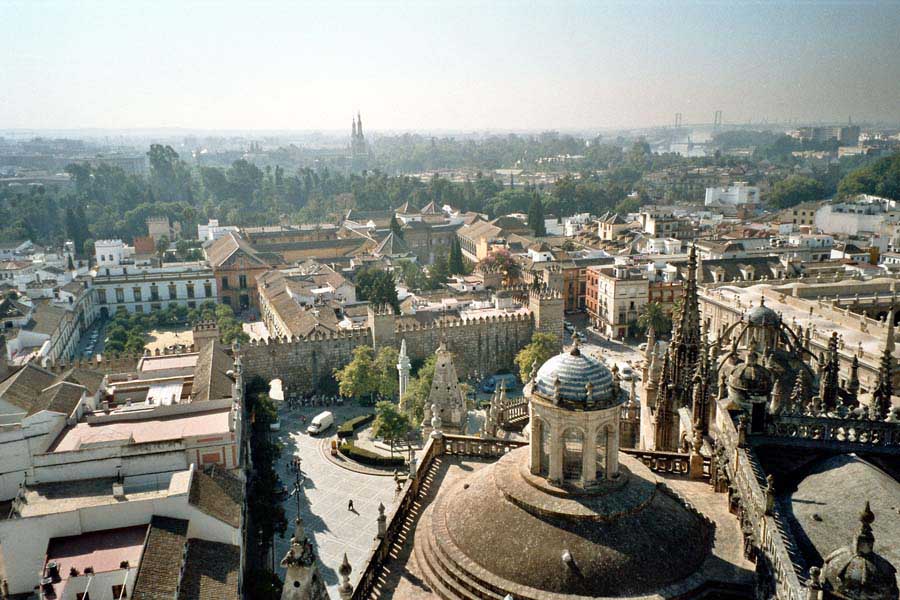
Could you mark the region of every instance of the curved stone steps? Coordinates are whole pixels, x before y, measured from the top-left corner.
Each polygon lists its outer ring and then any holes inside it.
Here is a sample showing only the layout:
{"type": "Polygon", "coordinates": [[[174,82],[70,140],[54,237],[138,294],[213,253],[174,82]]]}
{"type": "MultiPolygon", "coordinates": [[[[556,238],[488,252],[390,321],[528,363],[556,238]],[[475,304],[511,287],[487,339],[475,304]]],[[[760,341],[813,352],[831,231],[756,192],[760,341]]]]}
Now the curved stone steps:
{"type": "Polygon", "coordinates": [[[423,558],[429,562],[429,568],[441,581],[444,586],[452,589],[455,593],[454,598],[490,599],[502,600],[505,594],[500,594],[485,586],[477,579],[458,565],[447,555],[443,552],[440,544],[435,538],[433,530],[430,526],[433,513],[428,513],[428,528],[423,530],[421,539],[423,550],[423,558]]]}

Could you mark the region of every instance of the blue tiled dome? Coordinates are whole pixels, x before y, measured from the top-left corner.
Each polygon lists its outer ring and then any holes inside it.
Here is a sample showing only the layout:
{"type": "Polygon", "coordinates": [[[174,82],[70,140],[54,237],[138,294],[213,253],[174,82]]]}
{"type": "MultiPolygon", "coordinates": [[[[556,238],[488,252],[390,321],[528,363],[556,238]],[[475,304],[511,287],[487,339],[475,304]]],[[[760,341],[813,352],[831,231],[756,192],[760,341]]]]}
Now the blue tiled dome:
{"type": "Polygon", "coordinates": [[[586,384],[591,383],[593,387],[591,402],[611,406],[618,403],[613,397],[612,387],[613,381],[612,374],[601,362],[580,352],[577,347],[571,351],[560,354],[549,359],[540,367],[535,380],[535,391],[546,398],[554,398],[556,390],[556,380],[559,379],[560,400],[566,402],[588,402],[586,384]]]}

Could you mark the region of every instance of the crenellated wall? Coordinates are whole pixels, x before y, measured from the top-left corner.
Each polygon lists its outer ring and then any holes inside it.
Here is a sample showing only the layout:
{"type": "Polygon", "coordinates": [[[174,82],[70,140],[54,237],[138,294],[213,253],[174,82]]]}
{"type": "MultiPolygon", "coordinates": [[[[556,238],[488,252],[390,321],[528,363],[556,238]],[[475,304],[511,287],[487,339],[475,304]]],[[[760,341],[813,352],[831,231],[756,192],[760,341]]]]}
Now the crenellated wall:
{"type": "Polygon", "coordinates": [[[536,330],[554,334],[561,342],[563,321],[562,299],[556,292],[526,292],[529,310],[467,319],[457,317],[438,320],[426,325],[406,325],[389,311],[370,311],[368,329],[329,334],[316,333],[306,338],[272,338],[243,345],[240,349],[245,377],[261,376],[265,379],[281,378],[292,392],[309,392],[328,379],[335,368],[341,368],[351,360],[353,349],[364,343],[378,349],[384,346],[399,348],[402,340],[406,340],[408,356],[413,360],[425,360],[444,341],[453,354],[459,376],[464,379],[477,374],[481,377],[502,371],[514,370],[514,357],[530,340],[536,330]]]}

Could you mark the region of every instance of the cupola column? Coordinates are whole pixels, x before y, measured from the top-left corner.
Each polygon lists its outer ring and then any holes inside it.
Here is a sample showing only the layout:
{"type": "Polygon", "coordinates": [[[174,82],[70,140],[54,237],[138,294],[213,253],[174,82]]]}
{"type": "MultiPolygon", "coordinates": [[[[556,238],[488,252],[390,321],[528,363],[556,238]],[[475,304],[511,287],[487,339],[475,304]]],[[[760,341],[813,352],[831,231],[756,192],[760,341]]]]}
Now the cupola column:
{"type": "Polygon", "coordinates": [[[592,484],[596,481],[596,463],[597,459],[596,440],[598,428],[595,424],[595,426],[586,428],[582,453],[582,475],[583,485],[588,486],[592,484]]]}
{"type": "Polygon", "coordinates": [[[551,427],[550,434],[550,450],[549,479],[556,482],[563,482],[563,451],[562,428],[559,422],[554,422],[551,427]]]}

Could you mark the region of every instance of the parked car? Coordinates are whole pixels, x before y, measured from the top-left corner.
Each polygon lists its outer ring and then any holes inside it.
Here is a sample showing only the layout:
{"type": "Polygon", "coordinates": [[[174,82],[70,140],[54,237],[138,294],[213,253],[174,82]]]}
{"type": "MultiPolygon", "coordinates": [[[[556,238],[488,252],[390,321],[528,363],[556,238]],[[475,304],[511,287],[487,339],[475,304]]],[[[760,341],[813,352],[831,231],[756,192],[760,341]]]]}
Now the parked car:
{"type": "Polygon", "coordinates": [[[574,326],[571,322],[567,321],[564,321],[564,326],[565,330],[571,333],[575,330],[574,326]]]}
{"type": "Polygon", "coordinates": [[[626,364],[619,364],[619,377],[624,381],[631,381],[634,376],[634,372],[631,366],[626,364]]]}
{"type": "Polygon", "coordinates": [[[329,411],[324,411],[314,417],[311,423],[307,428],[307,433],[311,435],[316,435],[325,431],[333,425],[334,421],[333,413],[329,411]]]}
{"type": "Polygon", "coordinates": [[[516,386],[516,375],[509,373],[502,373],[489,376],[483,381],[481,387],[481,391],[487,393],[492,393],[504,382],[508,391],[516,386]]]}
{"type": "Polygon", "coordinates": [[[572,334],[573,339],[576,339],[582,342],[586,340],[586,336],[584,332],[575,330],[572,334]]]}

